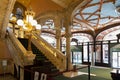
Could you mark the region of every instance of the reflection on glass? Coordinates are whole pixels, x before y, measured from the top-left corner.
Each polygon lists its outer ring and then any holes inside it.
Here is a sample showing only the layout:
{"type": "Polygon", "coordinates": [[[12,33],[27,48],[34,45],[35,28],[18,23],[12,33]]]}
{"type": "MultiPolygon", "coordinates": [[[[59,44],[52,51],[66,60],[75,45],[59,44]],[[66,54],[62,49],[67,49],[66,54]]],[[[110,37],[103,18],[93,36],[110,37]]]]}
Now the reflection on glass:
{"type": "Polygon", "coordinates": [[[108,63],[108,45],[106,44],[107,45],[103,45],[103,63],[108,63]]]}
{"type": "Polygon", "coordinates": [[[113,54],[112,59],[112,67],[115,68],[120,68],[120,52],[112,52],[112,56],[113,54]]]}
{"type": "Polygon", "coordinates": [[[73,57],[72,55],[73,61],[73,63],[78,64],[78,63],[82,63],[82,53],[80,52],[73,52],[73,57]]]}

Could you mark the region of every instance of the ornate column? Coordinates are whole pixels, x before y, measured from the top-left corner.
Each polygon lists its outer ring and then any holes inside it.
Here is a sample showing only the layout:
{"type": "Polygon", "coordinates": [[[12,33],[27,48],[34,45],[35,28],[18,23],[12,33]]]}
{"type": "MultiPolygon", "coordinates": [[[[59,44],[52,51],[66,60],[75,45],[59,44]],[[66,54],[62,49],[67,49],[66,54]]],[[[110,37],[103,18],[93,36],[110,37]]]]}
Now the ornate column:
{"type": "Polygon", "coordinates": [[[61,44],[60,46],[61,41],[60,43],[61,37],[57,35],[56,35],[55,39],[56,37],[56,48],[59,50],[61,50],[61,44]]]}
{"type": "Polygon", "coordinates": [[[66,34],[65,32],[66,42],[66,51],[67,65],[67,70],[71,70],[73,67],[71,61],[71,51],[70,46],[71,38],[70,40],[71,36],[71,31],[70,27],[71,29],[70,24],[70,19],[67,19],[65,22],[65,27],[66,29],[65,30],[66,34]]]}
{"type": "Polygon", "coordinates": [[[55,39],[56,37],[56,47],[59,51],[61,48],[61,40],[60,42],[61,38],[61,28],[60,19],[56,19],[55,24],[56,34],[55,39]]]}
{"type": "Polygon", "coordinates": [[[32,36],[31,32],[33,31],[30,31],[28,37],[28,51],[32,51],[31,44],[31,40],[32,36]]]}
{"type": "Polygon", "coordinates": [[[71,53],[70,44],[70,40],[71,34],[67,33],[66,36],[66,52],[67,64],[67,69],[70,70],[71,70],[71,53]]]}

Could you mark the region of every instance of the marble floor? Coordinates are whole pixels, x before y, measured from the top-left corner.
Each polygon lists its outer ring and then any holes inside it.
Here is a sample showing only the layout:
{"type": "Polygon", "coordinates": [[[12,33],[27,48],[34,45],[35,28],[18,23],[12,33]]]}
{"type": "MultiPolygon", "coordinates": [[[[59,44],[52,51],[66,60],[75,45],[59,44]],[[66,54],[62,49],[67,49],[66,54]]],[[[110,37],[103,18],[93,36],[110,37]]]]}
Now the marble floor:
{"type": "MultiPolygon", "coordinates": [[[[77,72],[71,71],[69,72],[63,73],[63,75],[67,77],[72,77],[70,78],[75,77],[81,75],[88,75],[88,73],[84,72],[76,71],[77,72]]],[[[97,76],[94,74],[90,74],[92,76],[97,76]]]]}

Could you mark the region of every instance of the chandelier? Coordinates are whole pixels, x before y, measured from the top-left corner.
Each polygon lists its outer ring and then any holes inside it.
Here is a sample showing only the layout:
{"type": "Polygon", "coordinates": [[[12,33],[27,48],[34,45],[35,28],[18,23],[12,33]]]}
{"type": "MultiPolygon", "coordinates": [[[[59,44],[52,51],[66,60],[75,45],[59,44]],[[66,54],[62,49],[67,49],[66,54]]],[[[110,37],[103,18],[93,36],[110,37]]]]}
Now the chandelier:
{"type": "Polygon", "coordinates": [[[37,22],[34,18],[35,14],[36,13],[31,10],[31,9],[26,11],[25,12],[25,19],[18,19],[17,22],[18,25],[23,27],[24,30],[30,32],[28,31],[32,31],[34,29],[41,29],[41,25],[39,24],[37,24],[37,22]]]}

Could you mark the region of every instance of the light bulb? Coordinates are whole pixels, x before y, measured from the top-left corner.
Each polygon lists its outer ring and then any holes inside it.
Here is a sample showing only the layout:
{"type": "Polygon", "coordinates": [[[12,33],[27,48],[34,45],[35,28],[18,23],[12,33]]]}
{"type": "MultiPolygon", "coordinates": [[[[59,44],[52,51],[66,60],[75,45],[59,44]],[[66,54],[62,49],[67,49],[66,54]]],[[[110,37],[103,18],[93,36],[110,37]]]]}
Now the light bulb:
{"type": "Polygon", "coordinates": [[[23,26],[24,23],[22,19],[18,19],[17,22],[17,23],[19,26],[23,26]]]}

